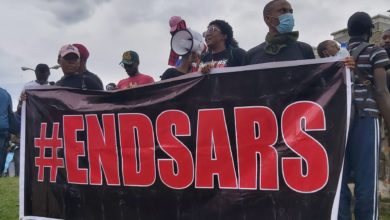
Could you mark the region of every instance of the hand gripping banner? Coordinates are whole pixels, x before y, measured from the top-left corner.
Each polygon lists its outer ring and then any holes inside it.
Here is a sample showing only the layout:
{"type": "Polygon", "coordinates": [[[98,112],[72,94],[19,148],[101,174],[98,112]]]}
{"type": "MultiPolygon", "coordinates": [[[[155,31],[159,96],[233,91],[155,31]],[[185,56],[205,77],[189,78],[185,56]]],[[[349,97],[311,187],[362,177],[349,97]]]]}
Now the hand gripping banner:
{"type": "Polygon", "coordinates": [[[211,74],[203,75],[198,73],[133,89],[111,92],[82,90],[54,87],[44,89],[28,90],[24,118],[24,159],[22,166],[20,219],[133,219],[142,220],[165,219],[187,220],[198,219],[232,220],[271,219],[336,219],[338,206],[338,190],[350,115],[350,75],[341,62],[328,59],[272,63],[234,68],[220,69],[211,74]]]}

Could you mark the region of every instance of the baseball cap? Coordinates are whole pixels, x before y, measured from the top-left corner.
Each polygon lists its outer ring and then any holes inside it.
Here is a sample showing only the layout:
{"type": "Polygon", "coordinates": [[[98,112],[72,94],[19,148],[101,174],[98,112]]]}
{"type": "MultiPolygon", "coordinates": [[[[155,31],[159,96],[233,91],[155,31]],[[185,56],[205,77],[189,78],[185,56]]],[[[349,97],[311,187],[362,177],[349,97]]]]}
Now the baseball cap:
{"type": "Polygon", "coordinates": [[[79,58],[80,56],[80,54],[78,48],[70,44],[69,44],[62,46],[59,52],[60,57],[63,57],[67,55],[68,54],[73,53],[77,55],[79,58]]]}
{"type": "Polygon", "coordinates": [[[121,60],[120,64],[126,64],[130,65],[134,63],[139,63],[139,58],[138,54],[134,51],[127,51],[123,53],[122,58],[122,62],[121,60]]]}
{"type": "Polygon", "coordinates": [[[76,43],[72,45],[75,46],[79,51],[80,55],[80,59],[84,61],[86,61],[89,57],[89,53],[88,49],[82,44],[76,43]]]}
{"type": "Polygon", "coordinates": [[[176,31],[178,25],[183,19],[179,16],[172,16],[169,20],[169,24],[171,28],[170,27],[170,32],[172,32],[176,31]]]}
{"type": "Polygon", "coordinates": [[[356,12],[349,18],[348,23],[348,34],[351,36],[359,36],[367,33],[374,27],[371,17],[367,13],[363,12],[356,12]]]}

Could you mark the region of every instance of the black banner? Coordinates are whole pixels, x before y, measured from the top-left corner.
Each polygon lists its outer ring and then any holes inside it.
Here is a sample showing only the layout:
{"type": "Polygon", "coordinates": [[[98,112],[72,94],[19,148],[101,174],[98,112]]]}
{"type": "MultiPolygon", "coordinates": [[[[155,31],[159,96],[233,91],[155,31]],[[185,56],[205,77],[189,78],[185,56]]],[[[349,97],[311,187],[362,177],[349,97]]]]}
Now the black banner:
{"type": "Polygon", "coordinates": [[[42,217],[56,219],[135,219],[143,220],[164,219],[233,219],[332,219],[337,213],[337,191],[343,160],[349,117],[350,99],[347,73],[341,62],[326,62],[314,60],[304,63],[300,61],[225,69],[218,73],[203,75],[197,73],[183,77],[133,89],[113,92],[89,91],[54,87],[27,91],[25,119],[25,150],[24,173],[21,195],[21,218],[42,217]]]}

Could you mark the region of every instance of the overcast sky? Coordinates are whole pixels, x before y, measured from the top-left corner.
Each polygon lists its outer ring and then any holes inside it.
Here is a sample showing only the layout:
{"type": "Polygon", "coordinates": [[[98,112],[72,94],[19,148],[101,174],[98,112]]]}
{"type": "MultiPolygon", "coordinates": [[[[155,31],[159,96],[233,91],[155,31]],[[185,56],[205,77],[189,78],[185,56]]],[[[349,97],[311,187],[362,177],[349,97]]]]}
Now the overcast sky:
{"type": "MultiPolygon", "coordinates": [[[[170,47],[169,18],[174,15],[178,15],[186,20],[187,26],[201,33],[205,30],[209,22],[215,19],[223,19],[230,23],[233,28],[235,37],[243,49],[247,50],[263,42],[268,29],[265,25],[262,18],[262,9],[268,1],[256,0],[196,0],[189,1],[183,0],[54,0],[24,0],[14,1],[0,0],[0,24],[1,28],[0,41],[0,86],[9,91],[13,99],[15,105],[23,85],[35,78],[34,72],[30,71],[23,72],[20,67],[24,66],[34,68],[39,63],[46,63],[50,66],[55,65],[59,49],[62,45],[70,43],[82,43],[90,50],[90,57],[87,64],[89,70],[99,75],[105,85],[111,82],[115,83],[128,76],[118,64],[124,51],[131,50],[138,52],[140,59],[139,71],[150,75],[157,81],[162,73],[168,68],[167,64],[170,47]]],[[[332,38],[330,33],[345,28],[349,16],[358,11],[365,11],[372,16],[379,14],[390,15],[386,11],[390,9],[389,0],[376,0],[372,1],[364,0],[302,0],[298,1],[290,1],[294,10],[295,24],[294,30],[298,30],[300,34],[299,40],[306,42],[314,46],[323,40],[332,38]]],[[[49,80],[58,81],[62,75],[62,70],[53,70],[49,80]]]]}

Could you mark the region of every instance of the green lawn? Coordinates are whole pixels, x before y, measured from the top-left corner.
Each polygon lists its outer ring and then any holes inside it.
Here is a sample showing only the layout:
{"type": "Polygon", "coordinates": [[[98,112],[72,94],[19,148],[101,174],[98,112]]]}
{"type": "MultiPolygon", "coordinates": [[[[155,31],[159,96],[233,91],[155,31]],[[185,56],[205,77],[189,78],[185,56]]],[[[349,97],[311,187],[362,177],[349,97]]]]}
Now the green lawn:
{"type": "MultiPolygon", "coordinates": [[[[18,212],[19,207],[18,198],[19,193],[18,192],[18,184],[19,178],[15,177],[7,177],[5,178],[0,178],[0,220],[17,220],[19,211],[18,212]]],[[[390,220],[390,212],[384,213],[382,210],[380,219],[383,220],[390,220]]]]}
{"type": "Polygon", "coordinates": [[[19,197],[18,199],[19,191],[18,193],[19,178],[15,177],[4,177],[0,178],[0,220],[16,220],[18,219],[19,211],[19,197]]]}
{"type": "Polygon", "coordinates": [[[380,214],[379,219],[382,220],[390,220],[390,212],[389,211],[385,212],[384,211],[380,212],[380,214]]]}

